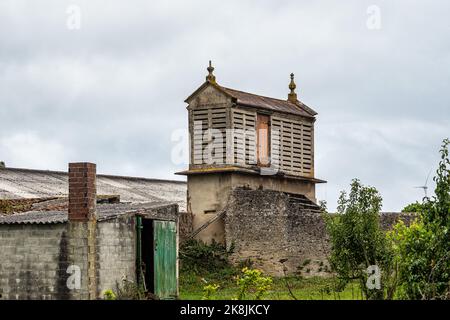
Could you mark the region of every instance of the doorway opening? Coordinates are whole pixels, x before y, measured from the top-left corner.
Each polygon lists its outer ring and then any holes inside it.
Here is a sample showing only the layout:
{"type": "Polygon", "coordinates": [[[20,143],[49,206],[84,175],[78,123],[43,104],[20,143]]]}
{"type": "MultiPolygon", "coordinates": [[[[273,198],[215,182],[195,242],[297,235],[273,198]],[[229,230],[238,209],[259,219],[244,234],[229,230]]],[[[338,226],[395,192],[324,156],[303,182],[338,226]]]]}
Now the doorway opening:
{"type": "Polygon", "coordinates": [[[142,261],[143,267],[142,267],[144,275],[145,285],[148,292],[154,293],[155,286],[154,285],[154,239],[153,224],[153,220],[147,219],[142,219],[142,234],[141,238],[142,254],[142,261]]]}

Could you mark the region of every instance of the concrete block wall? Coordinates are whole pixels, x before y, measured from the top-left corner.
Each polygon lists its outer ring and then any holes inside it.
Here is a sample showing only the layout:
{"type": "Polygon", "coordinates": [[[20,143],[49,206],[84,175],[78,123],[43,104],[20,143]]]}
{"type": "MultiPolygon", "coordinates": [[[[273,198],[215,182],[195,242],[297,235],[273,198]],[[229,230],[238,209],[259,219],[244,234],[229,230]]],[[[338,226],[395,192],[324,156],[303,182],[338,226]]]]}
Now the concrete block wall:
{"type": "Polygon", "coordinates": [[[120,284],[124,278],[130,281],[136,282],[136,245],[135,218],[132,216],[128,216],[99,222],[97,226],[97,242],[98,266],[97,270],[98,282],[98,293],[99,297],[105,289],[116,289],[116,283],[120,284]]]}
{"type": "Polygon", "coordinates": [[[58,294],[59,289],[58,284],[55,280],[59,267],[58,263],[59,259],[59,240],[64,230],[63,225],[53,226],[53,228],[45,227],[40,231],[32,226],[22,225],[2,225],[0,228],[0,294],[3,299],[47,299],[58,294]]]}
{"type": "Polygon", "coordinates": [[[87,252],[85,244],[86,240],[82,236],[84,225],[73,225],[69,227],[66,223],[42,225],[37,224],[17,225],[0,225],[0,293],[3,299],[80,299],[87,298],[87,290],[83,290],[87,280],[83,273],[86,268],[86,262],[84,258],[87,252]],[[79,265],[81,272],[81,288],[77,290],[70,290],[67,286],[67,280],[70,275],[67,271],[70,265],[79,265]]]}
{"type": "Polygon", "coordinates": [[[0,291],[1,299],[59,299],[82,299],[99,298],[104,289],[115,289],[115,283],[120,282],[125,276],[128,280],[135,281],[135,236],[134,217],[129,216],[98,222],[95,226],[95,249],[88,247],[89,222],[78,222],[51,224],[0,225],[0,291]],[[79,288],[69,288],[67,281],[71,275],[68,271],[70,266],[79,266],[81,284],[79,288]],[[89,272],[94,272],[95,280],[96,298],[90,295],[90,281],[89,272]],[[90,268],[89,261],[93,255],[88,253],[93,250],[95,269],[90,268]]]}

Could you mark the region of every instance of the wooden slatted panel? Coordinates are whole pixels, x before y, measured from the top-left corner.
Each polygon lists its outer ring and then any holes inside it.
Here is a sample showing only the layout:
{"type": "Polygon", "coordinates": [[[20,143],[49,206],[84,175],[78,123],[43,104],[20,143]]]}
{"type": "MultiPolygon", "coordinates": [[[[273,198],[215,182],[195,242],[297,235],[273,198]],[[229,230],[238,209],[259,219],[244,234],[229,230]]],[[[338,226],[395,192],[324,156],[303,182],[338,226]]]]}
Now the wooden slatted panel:
{"type": "Polygon", "coordinates": [[[192,111],[194,125],[193,136],[193,160],[194,164],[206,164],[208,159],[204,159],[204,153],[209,144],[211,143],[210,147],[212,151],[212,160],[216,163],[220,164],[225,163],[226,158],[225,147],[227,120],[227,113],[226,108],[222,107],[218,108],[198,109],[192,111]],[[213,138],[216,134],[220,134],[221,140],[218,136],[213,138]],[[201,128],[195,125],[201,124],[201,128]]]}
{"type": "Polygon", "coordinates": [[[224,164],[226,161],[226,138],[227,116],[227,110],[224,108],[215,108],[211,109],[210,128],[214,129],[215,132],[220,133],[220,139],[218,136],[213,142],[214,151],[213,158],[214,162],[218,164],[224,164]]]}
{"type": "Polygon", "coordinates": [[[193,110],[192,114],[193,118],[194,127],[193,132],[193,164],[203,164],[203,150],[208,142],[203,139],[206,134],[209,124],[209,109],[200,109],[198,110],[193,110]]]}
{"type": "Polygon", "coordinates": [[[312,127],[309,123],[276,117],[272,117],[272,122],[272,158],[279,157],[279,167],[281,171],[294,175],[310,175],[312,172],[312,127]],[[278,129],[279,135],[279,139],[277,139],[275,133],[278,129]]]}
{"type": "Polygon", "coordinates": [[[233,140],[234,162],[238,164],[249,165],[255,165],[256,163],[256,117],[256,113],[249,112],[242,110],[233,110],[233,140]]]}

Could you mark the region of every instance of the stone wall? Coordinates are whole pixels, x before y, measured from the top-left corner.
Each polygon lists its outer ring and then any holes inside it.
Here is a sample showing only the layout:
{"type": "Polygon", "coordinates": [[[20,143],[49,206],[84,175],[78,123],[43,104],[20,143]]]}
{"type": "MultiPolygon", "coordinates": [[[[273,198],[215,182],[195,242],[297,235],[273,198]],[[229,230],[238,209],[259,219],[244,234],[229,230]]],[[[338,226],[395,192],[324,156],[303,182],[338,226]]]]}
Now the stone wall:
{"type": "Polygon", "coordinates": [[[413,213],[395,212],[382,212],[380,216],[380,225],[383,230],[391,230],[396,223],[401,220],[402,221],[408,226],[410,225],[413,220],[417,217],[417,214],[413,213]]]}
{"type": "MultiPolygon", "coordinates": [[[[235,189],[231,195],[225,219],[225,230],[227,247],[234,243],[235,250],[231,260],[236,263],[248,259],[252,261],[254,266],[261,269],[267,273],[278,276],[283,275],[285,267],[288,274],[300,271],[304,276],[323,275],[328,275],[327,269],[329,269],[327,257],[330,251],[329,240],[322,215],[318,210],[313,208],[309,209],[295,199],[291,194],[268,190],[257,190],[235,189]],[[286,259],[284,263],[279,262],[286,259]]],[[[414,214],[384,213],[380,217],[380,223],[383,230],[388,230],[400,219],[409,224],[414,214]]]]}
{"type": "Polygon", "coordinates": [[[187,239],[187,238],[193,231],[193,214],[189,212],[180,212],[179,217],[179,238],[180,242],[182,242],[187,239]]]}
{"type": "Polygon", "coordinates": [[[268,273],[279,276],[283,274],[283,268],[287,266],[287,273],[297,272],[297,267],[309,260],[313,262],[326,260],[327,244],[323,221],[320,215],[315,214],[307,210],[299,210],[294,203],[290,203],[288,194],[280,192],[267,190],[253,190],[235,189],[230,197],[230,201],[225,220],[226,230],[226,242],[228,246],[234,243],[235,251],[232,258],[234,262],[250,259],[254,265],[268,273]],[[279,260],[286,260],[283,265],[279,260]]]}

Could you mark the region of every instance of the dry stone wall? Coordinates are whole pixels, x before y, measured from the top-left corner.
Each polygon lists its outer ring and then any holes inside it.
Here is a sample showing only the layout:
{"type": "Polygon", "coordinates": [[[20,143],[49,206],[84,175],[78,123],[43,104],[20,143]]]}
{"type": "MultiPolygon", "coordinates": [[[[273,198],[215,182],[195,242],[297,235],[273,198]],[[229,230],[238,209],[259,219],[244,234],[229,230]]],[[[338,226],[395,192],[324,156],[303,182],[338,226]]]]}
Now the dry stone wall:
{"type": "MultiPolygon", "coordinates": [[[[299,272],[306,277],[315,275],[322,276],[329,275],[329,267],[327,258],[330,252],[329,239],[322,215],[316,207],[307,205],[296,200],[295,196],[282,192],[267,190],[251,190],[238,188],[234,190],[231,194],[225,219],[226,242],[229,247],[234,243],[235,250],[231,258],[234,263],[238,263],[248,259],[252,261],[254,266],[261,269],[267,273],[278,276],[284,275],[284,271],[290,274],[299,272]]],[[[381,227],[386,230],[391,228],[400,218],[408,224],[414,218],[414,214],[384,213],[380,216],[381,227]]]]}

